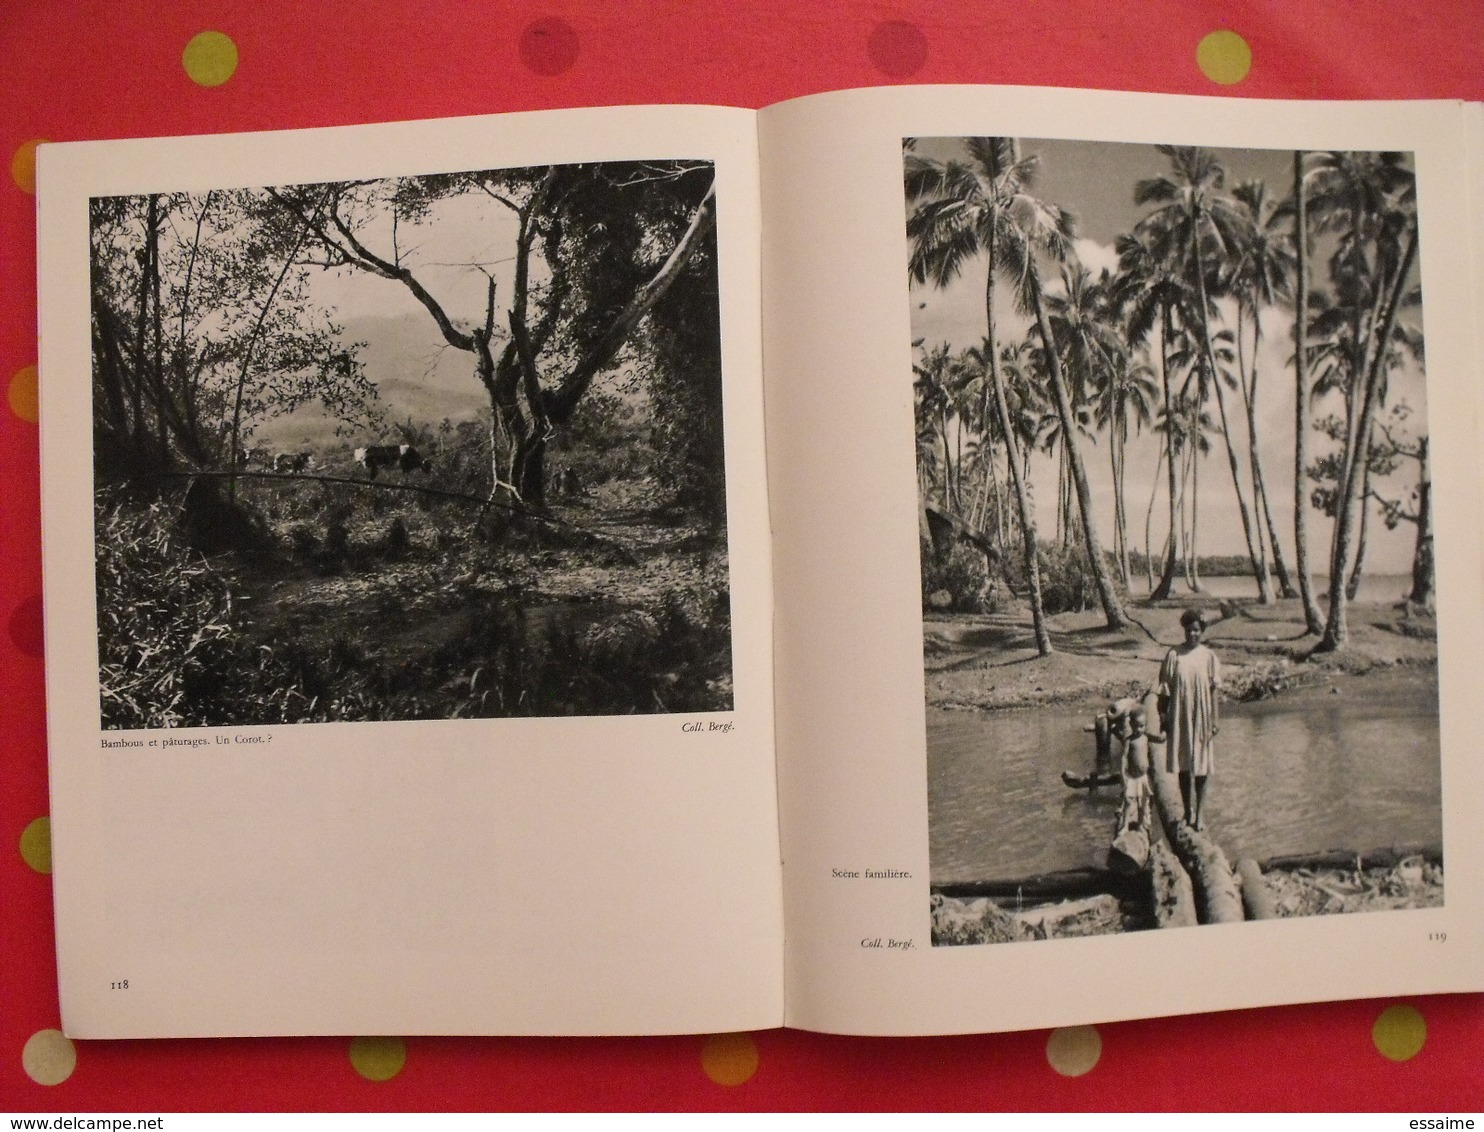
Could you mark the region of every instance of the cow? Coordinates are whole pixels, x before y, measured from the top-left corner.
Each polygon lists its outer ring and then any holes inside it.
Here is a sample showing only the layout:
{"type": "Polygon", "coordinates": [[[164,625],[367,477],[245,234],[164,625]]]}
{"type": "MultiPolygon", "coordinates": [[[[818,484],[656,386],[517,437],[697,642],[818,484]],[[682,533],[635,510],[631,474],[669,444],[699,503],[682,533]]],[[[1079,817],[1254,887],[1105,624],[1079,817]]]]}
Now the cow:
{"type": "Polygon", "coordinates": [[[314,462],[312,453],[305,451],[293,453],[280,452],[274,455],[272,461],[272,469],[275,473],[292,472],[303,472],[312,467],[314,462]]]}
{"type": "Polygon", "coordinates": [[[397,445],[376,445],[357,448],[354,453],[355,462],[366,469],[370,479],[375,480],[380,470],[398,468],[405,477],[411,471],[432,472],[432,463],[420,455],[411,444],[397,445]]]}
{"type": "Polygon", "coordinates": [[[266,465],[269,461],[269,456],[267,450],[259,446],[254,446],[238,451],[236,455],[236,466],[241,467],[248,467],[255,464],[266,465]]]}

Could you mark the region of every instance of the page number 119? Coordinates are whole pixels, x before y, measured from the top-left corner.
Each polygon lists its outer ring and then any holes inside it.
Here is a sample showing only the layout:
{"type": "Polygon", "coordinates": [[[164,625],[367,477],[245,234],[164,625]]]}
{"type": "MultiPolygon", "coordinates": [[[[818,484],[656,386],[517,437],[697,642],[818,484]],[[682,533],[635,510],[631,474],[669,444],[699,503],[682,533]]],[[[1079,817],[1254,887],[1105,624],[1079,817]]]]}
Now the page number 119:
{"type": "Polygon", "coordinates": [[[1447,935],[1446,931],[1438,931],[1434,932],[1430,932],[1428,936],[1429,942],[1446,943],[1447,935]]]}

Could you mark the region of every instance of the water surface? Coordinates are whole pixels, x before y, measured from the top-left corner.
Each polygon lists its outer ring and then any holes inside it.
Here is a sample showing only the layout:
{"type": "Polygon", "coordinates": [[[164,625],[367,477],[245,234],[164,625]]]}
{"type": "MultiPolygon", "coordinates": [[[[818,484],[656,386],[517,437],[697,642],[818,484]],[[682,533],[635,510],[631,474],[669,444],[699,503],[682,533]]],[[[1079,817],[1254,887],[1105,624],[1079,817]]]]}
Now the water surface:
{"type": "MultiPolygon", "coordinates": [[[[1349,679],[1338,696],[1310,688],[1256,704],[1224,705],[1208,808],[1208,826],[1231,860],[1340,848],[1362,850],[1405,842],[1441,843],[1441,789],[1436,687],[1422,672],[1409,670],[1390,675],[1349,679]]],[[[1085,774],[1092,764],[1092,736],[1082,731],[1090,710],[1055,707],[992,713],[927,709],[931,872],[934,882],[1006,878],[1090,864],[1108,844],[1117,818],[1118,789],[1071,791],[1059,779],[1063,768],[1085,774]]]]}

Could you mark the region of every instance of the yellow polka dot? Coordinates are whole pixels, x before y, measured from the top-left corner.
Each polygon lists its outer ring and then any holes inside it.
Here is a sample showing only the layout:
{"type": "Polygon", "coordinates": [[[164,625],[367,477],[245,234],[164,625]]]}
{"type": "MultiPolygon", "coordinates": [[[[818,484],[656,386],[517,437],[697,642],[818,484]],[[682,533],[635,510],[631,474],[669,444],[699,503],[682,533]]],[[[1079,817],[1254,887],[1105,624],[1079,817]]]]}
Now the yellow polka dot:
{"type": "Polygon", "coordinates": [[[1046,1047],[1047,1060],[1053,1069],[1063,1076],[1074,1077],[1084,1075],[1093,1069],[1099,1061],[1101,1053],[1101,1039],[1098,1030],[1091,1026],[1078,1026],[1056,1029],[1050,1034],[1046,1047]]]}
{"type": "Polygon", "coordinates": [[[29,194],[35,194],[35,158],[37,145],[45,143],[46,139],[34,139],[22,143],[13,154],[11,165],[11,172],[13,180],[20,189],[29,194]]]}
{"type": "Polygon", "coordinates": [[[1242,81],[1248,74],[1252,61],[1251,49],[1243,37],[1232,31],[1223,29],[1208,34],[1198,44],[1196,55],[1198,65],[1207,78],[1219,84],[1230,85],[1242,81]]]}
{"type": "Polygon", "coordinates": [[[24,1071],[33,1081],[44,1086],[52,1086],[62,1083],[70,1077],[76,1066],[77,1056],[74,1044],[57,1029],[40,1030],[30,1037],[23,1048],[22,1059],[24,1071]]]}
{"type": "Polygon", "coordinates": [[[702,1067],[707,1076],[716,1084],[730,1087],[743,1084],[755,1074],[759,1063],[758,1049],[750,1035],[734,1033],[711,1036],[705,1040],[701,1054],[702,1067]]]}
{"type": "Polygon", "coordinates": [[[1424,1017],[1416,1008],[1409,1005],[1395,1005],[1387,1008],[1377,1017],[1372,1030],[1373,1041],[1378,1051],[1392,1061],[1406,1061],[1416,1056],[1421,1050],[1426,1040],[1427,1028],[1424,1017]]]}
{"type": "Polygon", "coordinates": [[[35,366],[25,366],[13,376],[8,388],[8,395],[10,407],[17,417],[32,423],[38,422],[38,374],[35,366]]]}
{"type": "Polygon", "coordinates": [[[213,87],[221,85],[231,78],[238,66],[238,51],[235,43],[229,36],[217,31],[203,31],[192,38],[186,46],[182,55],[182,63],[187,74],[193,81],[202,86],[213,87]]]}
{"type": "Polygon", "coordinates": [[[395,1076],[403,1069],[406,1059],[405,1044],[401,1038],[361,1037],[352,1040],[349,1047],[349,1058],[352,1065],[359,1074],[369,1080],[379,1082],[388,1080],[395,1076]]]}
{"type": "Polygon", "coordinates": [[[19,847],[22,858],[32,869],[41,874],[50,874],[52,870],[52,862],[49,817],[44,816],[35,819],[27,825],[19,840],[19,847]]]}

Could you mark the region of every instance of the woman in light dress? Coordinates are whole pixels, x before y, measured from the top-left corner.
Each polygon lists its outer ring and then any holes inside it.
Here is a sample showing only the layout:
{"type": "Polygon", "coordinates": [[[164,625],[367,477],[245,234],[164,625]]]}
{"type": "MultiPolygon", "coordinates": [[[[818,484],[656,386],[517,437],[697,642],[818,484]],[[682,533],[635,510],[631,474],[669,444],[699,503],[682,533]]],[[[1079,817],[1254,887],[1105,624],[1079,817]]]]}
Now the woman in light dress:
{"type": "Polygon", "coordinates": [[[1206,627],[1204,615],[1197,609],[1187,609],[1180,618],[1185,642],[1169,651],[1162,666],[1159,681],[1166,745],[1166,771],[1178,774],[1186,824],[1197,830],[1204,829],[1204,814],[1208,781],[1214,769],[1213,739],[1219,730],[1219,705],[1220,663],[1215,653],[1201,641],[1206,627]]]}

